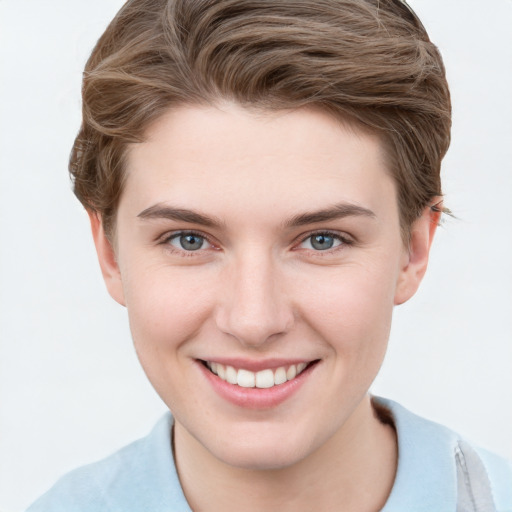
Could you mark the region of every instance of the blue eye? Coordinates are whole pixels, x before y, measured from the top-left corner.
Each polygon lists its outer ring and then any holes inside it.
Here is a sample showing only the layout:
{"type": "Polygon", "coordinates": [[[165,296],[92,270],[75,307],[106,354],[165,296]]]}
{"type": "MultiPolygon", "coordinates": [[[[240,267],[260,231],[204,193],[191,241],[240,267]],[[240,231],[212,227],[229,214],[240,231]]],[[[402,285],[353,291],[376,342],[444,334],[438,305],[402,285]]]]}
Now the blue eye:
{"type": "Polygon", "coordinates": [[[179,233],[172,236],[169,240],[170,245],[179,249],[187,251],[197,251],[204,248],[210,244],[207,241],[203,236],[193,233],[179,233]]]}
{"type": "Polygon", "coordinates": [[[345,242],[341,240],[341,237],[327,233],[319,233],[308,236],[301,244],[301,248],[312,249],[316,251],[323,251],[331,249],[341,245],[341,244],[345,242]]]}

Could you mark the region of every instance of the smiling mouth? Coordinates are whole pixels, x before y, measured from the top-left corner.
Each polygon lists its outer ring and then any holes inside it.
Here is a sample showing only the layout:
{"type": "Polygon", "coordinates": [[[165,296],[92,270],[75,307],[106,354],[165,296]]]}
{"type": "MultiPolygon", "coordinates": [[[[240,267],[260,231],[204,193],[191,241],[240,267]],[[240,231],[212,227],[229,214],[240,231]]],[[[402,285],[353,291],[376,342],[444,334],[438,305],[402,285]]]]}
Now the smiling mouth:
{"type": "Polygon", "coordinates": [[[202,361],[203,365],[222,380],[233,385],[245,388],[255,388],[266,389],[278,386],[294,379],[307,369],[318,362],[318,360],[305,363],[305,362],[283,366],[273,369],[264,369],[260,371],[254,372],[244,369],[237,369],[232,366],[226,365],[211,361],[202,361]]]}

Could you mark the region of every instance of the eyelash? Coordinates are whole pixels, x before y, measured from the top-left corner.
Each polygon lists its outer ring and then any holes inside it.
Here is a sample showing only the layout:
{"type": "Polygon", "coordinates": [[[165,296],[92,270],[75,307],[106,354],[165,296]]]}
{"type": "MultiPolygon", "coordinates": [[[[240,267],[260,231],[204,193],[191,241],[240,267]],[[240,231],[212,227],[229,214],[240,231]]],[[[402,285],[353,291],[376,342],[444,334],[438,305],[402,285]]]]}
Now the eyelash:
{"type": "MultiPolygon", "coordinates": [[[[331,254],[336,251],[342,250],[348,246],[354,245],[354,240],[337,232],[326,230],[320,230],[308,233],[300,238],[298,242],[294,244],[293,250],[298,250],[299,246],[315,236],[325,236],[330,237],[340,242],[340,244],[334,247],[323,250],[305,249],[319,256],[323,256],[331,254]]],[[[181,230],[164,235],[159,243],[166,246],[166,250],[184,257],[195,256],[195,253],[203,252],[201,248],[195,251],[175,248],[170,244],[171,240],[184,236],[191,235],[199,238],[203,240],[214,248],[216,248],[215,244],[208,235],[197,231],[189,230],[181,230]]]]}
{"type": "Polygon", "coordinates": [[[183,230],[165,234],[161,239],[160,244],[165,246],[166,250],[172,253],[177,254],[183,257],[188,257],[195,256],[195,253],[203,252],[201,248],[195,251],[188,251],[184,248],[180,249],[173,247],[170,242],[174,239],[184,236],[190,235],[202,239],[209,244],[214,248],[216,247],[213,241],[205,234],[197,231],[189,230],[183,230]]]}
{"type": "Polygon", "coordinates": [[[333,252],[345,249],[348,246],[354,245],[355,241],[351,238],[338,232],[326,230],[319,230],[308,233],[300,238],[299,243],[295,247],[299,246],[307,241],[312,238],[319,235],[326,236],[330,237],[340,242],[338,246],[331,248],[323,250],[317,250],[307,249],[312,252],[317,256],[326,256],[333,253],[333,252]]]}

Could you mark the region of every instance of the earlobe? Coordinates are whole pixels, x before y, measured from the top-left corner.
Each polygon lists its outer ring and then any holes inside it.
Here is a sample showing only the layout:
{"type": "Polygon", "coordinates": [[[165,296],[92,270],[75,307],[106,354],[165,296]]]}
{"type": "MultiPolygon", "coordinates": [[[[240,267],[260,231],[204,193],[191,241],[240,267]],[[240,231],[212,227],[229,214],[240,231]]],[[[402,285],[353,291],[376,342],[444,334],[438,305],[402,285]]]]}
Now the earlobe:
{"type": "Polygon", "coordinates": [[[99,215],[95,212],[89,211],[88,213],[90,221],[92,233],[101,270],[107,289],[112,298],[121,305],[125,306],[124,294],[123,289],[120,270],[116,258],[115,252],[110,241],[106,235],[99,215]]]}
{"type": "Polygon", "coordinates": [[[404,255],[404,261],[400,273],[395,294],[394,305],[399,305],[410,299],[416,292],[425,274],[427,268],[429,255],[434,236],[439,222],[442,210],[442,205],[441,198],[437,198],[439,201],[433,201],[434,206],[429,206],[425,208],[421,216],[415,221],[411,227],[410,239],[408,250],[404,255]]]}

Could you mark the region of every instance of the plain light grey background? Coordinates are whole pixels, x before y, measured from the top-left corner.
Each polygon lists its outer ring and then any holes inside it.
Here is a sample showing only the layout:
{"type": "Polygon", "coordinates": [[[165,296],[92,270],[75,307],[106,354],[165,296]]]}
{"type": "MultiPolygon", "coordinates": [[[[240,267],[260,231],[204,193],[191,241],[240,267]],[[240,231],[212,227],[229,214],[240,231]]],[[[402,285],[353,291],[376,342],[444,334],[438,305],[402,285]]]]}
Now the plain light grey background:
{"type": "MultiPolygon", "coordinates": [[[[104,289],[96,259],[85,213],[72,194],[67,175],[67,157],[80,121],[80,85],[82,68],[93,44],[123,2],[116,0],[0,0],[0,509],[15,512],[23,509],[67,470],[102,457],[148,431],[165,408],[147,382],[132,349],[125,311],[111,300],[104,289]]],[[[415,299],[396,310],[388,357],[372,391],[395,399],[420,414],[450,426],[480,445],[512,458],[512,232],[512,65],[512,2],[508,0],[477,1],[473,0],[410,0],[444,55],[453,97],[454,117],[452,146],[443,166],[446,201],[460,219],[448,221],[439,231],[425,283],[415,299]]]]}

